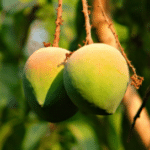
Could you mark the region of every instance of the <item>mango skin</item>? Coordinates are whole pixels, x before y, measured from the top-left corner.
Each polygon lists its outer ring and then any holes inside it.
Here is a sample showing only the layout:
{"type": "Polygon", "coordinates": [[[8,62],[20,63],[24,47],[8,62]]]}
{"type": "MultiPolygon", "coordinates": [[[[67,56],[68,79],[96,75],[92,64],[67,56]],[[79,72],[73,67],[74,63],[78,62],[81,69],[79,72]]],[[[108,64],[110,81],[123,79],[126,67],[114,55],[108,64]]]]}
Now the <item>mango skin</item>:
{"type": "Polygon", "coordinates": [[[61,48],[52,47],[48,47],[46,48],[42,48],[36,51],[30,56],[25,65],[23,75],[23,85],[25,96],[27,99],[31,108],[35,111],[38,116],[47,121],[55,123],[56,122],[60,122],[65,120],[71,117],[76,113],[78,109],[77,108],[72,102],[68,96],[65,90],[63,82],[63,74],[64,66],[60,64],[64,61],[66,53],[70,52],[66,50],[61,48]]]}
{"type": "Polygon", "coordinates": [[[123,98],[127,88],[129,80],[129,70],[126,61],[120,52],[115,48],[106,44],[98,43],[88,45],[84,46],[73,53],[67,61],[64,70],[63,79],[64,77],[64,85],[68,95],[72,101],[80,110],[84,112],[91,113],[99,115],[108,115],[113,114],[116,110],[122,99],[123,98]]]}

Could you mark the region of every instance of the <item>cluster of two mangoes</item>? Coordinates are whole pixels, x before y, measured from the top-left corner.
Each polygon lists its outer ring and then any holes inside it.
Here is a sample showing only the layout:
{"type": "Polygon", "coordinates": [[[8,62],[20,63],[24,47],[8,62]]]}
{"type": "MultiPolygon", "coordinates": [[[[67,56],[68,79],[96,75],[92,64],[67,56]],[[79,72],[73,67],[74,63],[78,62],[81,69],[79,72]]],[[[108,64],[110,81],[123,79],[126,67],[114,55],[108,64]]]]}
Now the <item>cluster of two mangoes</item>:
{"type": "Polygon", "coordinates": [[[56,47],[52,47],[42,48],[34,52],[29,58],[26,63],[24,70],[23,79],[23,83],[25,95],[32,109],[42,118],[47,121],[52,122],[58,122],[63,121],[71,117],[76,113],[78,109],[84,112],[91,113],[98,115],[102,115],[113,114],[117,108],[121,101],[125,93],[129,79],[129,72],[127,64],[124,58],[118,50],[108,45],[100,43],[96,43],[94,44],[86,45],[76,51],[68,58],[66,63],[63,64],[67,53],[71,53],[69,51],[61,48],[56,47]]]}

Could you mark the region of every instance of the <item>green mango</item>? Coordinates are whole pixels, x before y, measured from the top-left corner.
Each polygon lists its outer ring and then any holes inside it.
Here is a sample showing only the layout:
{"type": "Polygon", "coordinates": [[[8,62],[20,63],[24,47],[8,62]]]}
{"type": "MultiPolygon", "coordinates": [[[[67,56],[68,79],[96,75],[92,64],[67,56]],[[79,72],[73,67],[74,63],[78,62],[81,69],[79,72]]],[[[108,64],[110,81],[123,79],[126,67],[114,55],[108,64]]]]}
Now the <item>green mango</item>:
{"type": "Polygon", "coordinates": [[[69,53],[69,51],[62,48],[54,47],[48,47],[46,48],[42,48],[36,51],[30,56],[25,65],[23,73],[23,85],[25,96],[27,99],[31,107],[37,114],[39,116],[43,119],[49,122],[58,122],[63,121],[71,117],[77,112],[77,108],[72,102],[68,96],[65,90],[63,82],[63,75],[64,65],[61,65],[64,61],[66,55],[64,54],[69,53]]]}
{"type": "Polygon", "coordinates": [[[63,77],[64,79],[64,85],[68,95],[72,101],[81,111],[101,115],[106,115],[113,114],[116,110],[122,99],[123,98],[127,88],[129,80],[129,70],[125,59],[119,51],[115,48],[106,44],[100,43],[95,43],[93,44],[87,45],[80,48],[72,54],[65,65],[63,77]]]}

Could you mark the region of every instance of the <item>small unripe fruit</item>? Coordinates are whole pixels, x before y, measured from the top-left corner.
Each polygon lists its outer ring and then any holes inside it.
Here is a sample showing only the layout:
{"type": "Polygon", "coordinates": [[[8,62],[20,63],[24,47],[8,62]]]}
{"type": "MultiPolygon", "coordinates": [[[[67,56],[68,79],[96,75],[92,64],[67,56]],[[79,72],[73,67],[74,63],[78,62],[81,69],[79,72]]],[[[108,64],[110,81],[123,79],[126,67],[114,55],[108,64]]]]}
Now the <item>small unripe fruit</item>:
{"type": "Polygon", "coordinates": [[[88,45],[84,46],[73,53],[67,61],[64,70],[64,85],[68,95],[74,104],[82,111],[96,114],[100,115],[104,115],[113,114],[116,110],[122,99],[126,91],[129,80],[129,72],[128,67],[126,61],[120,52],[115,48],[105,44],[95,43],[88,45]]]}
{"type": "Polygon", "coordinates": [[[52,47],[48,47],[46,48],[42,48],[34,52],[29,58],[26,63],[24,68],[23,79],[23,84],[25,95],[32,109],[43,119],[50,122],[58,122],[63,121],[71,117],[77,112],[77,108],[72,102],[68,96],[65,90],[63,82],[63,75],[64,65],[60,65],[64,60],[66,55],[65,54],[70,52],[66,50],[61,48],[52,47]]]}

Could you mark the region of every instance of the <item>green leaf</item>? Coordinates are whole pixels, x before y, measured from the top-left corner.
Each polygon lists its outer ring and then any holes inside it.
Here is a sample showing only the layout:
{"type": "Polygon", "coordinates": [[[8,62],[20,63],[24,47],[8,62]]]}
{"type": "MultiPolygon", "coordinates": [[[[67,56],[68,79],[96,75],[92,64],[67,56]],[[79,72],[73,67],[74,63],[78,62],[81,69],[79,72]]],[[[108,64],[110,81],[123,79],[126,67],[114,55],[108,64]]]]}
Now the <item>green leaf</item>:
{"type": "Polygon", "coordinates": [[[115,27],[120,41],[123,42],[127,40],[129,36],[129,32],[128,27],[120,24],[116,22],[114,22],[114,25],[115,27]]]}
{"type": "Polygon", "coordinates": [[[12,1],[8,0],[2,0],[3,11],[4,10],[6,11],[4,12],[11,14],[11,15],[15,14],[15,13],[20,11],[26,8],[31,7],[32,7],[37,4],[37,1],[35,0],[10,0],[12,1]]]}
{"type": "Polygon", "coordinates": [[[75,137],[78,143],[78,145],[75,145],[74,148],[80,150],[86,149],[87,150],[91,150],[91,149],[95,150],[99,150],[100,148],[99,149],[98,138],[97,140],[96,135],[92,127],[85,122],[83,122],[83,121],[79,119],[78,121],[74,121],[74,122],[68,124],[68,127],[72,133],[75,137]]]}
{"type": "Polygon", "coordinates": [[[27,129],[24,140],[23,141],[22,150],[33,150],[38,143],[40,141],[42,137],[46,132],[47,128],[48,128],[47,123],[43,122],[38,123],[32,124],[27,127],[27,129]]]}
{"type": "Polygon", "coordinates": [[[0,127],[0,150],[2,150],[3,146],[7,139],[13,132],[13,126],[17,123],[16,120],[12,120],[6,123],[1,126],[0,127]]]}
{"type": "Polygon", "coordinates": [[[9,149],[14,150],[20,150],[21,148],[22,141],[25,133],[25,127],[23,123],[19,123],[19,121],[16,121],[17,124],[14,125],[12,129],[12,133],[7,139],[4,145],[3,149],[6,150],[11,150],[9,149]]]}

